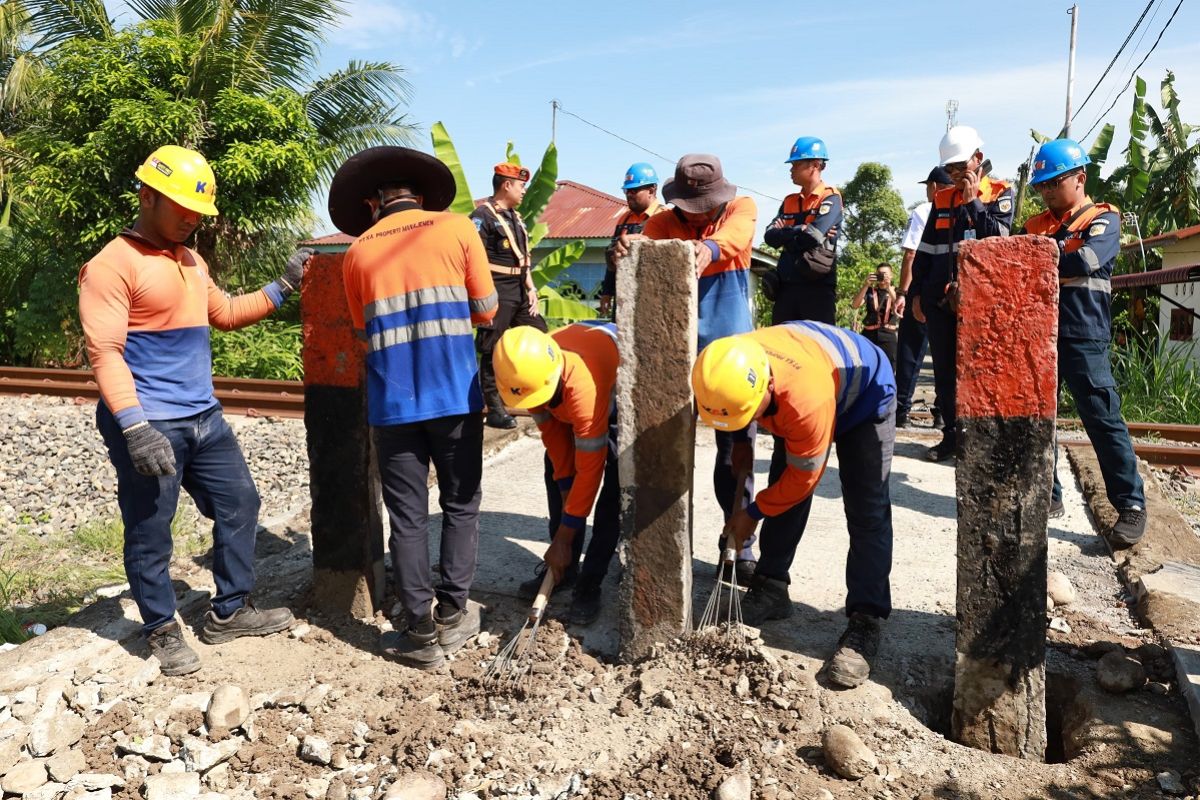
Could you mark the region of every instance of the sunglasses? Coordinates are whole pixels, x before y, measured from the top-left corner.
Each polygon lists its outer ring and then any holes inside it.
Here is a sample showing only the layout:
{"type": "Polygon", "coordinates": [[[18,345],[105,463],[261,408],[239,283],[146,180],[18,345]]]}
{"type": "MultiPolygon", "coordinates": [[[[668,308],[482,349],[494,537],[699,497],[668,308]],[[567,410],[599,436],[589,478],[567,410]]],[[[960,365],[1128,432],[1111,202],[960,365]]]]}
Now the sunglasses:
{"type": "Polygon", "coordinates": [[[948,172],[963,172],[967,171],[969,163],[968,161],[963,161],[959,162],[954,162],[943,165],[948,172]]]}
{"type": "Polygon", "coordinates": [[[1040,192],[1046,192],[1056,189],[1069,179],[1081,173],[1078,171],[1072,171],[1034,185],[1034,189],[1040,192]]]}

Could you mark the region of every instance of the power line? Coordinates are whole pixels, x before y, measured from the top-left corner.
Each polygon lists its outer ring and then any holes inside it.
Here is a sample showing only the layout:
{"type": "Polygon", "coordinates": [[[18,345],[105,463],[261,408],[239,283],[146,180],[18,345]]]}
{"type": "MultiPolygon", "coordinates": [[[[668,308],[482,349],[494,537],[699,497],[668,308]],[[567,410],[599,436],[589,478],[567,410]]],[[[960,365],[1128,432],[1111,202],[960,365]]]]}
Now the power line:
{"type": "MultiPolygon", "coordinates": [[[[677,160],[663,155],[582,117],[564,108],[561,102],[555,101],[558,112],[568,115],[589,126],[661,160],[667,164],[674,165],[677,160]]],[[[781,203],[781,199],[745,186],[734,184],[738,189],[781,203]]]]}
{"type": "Polygon", "coordinates": [[[1158,0],[1150,0],[1121,45],[1087,96],[1077,108],[1071,117],[1072,122],[1095,93],[1108,74],[1139,28],[1148,13],[1158,0]]]}
{"type": "Polygon", "coordinates": [[[1114,99],[1112,103],[1102,114],[1083,137],[1085,140],[1114,107],[1121,97],[1129,88],[1138,71],[1145,63],[1161,41],[1163,36],[1183,4],[1183,0],[1179,0],[1174,10],[1148,51],[1132,72],[1127,82],[1121,91],[1114,99]]]}
{"type": "MultiPolygon", "coordinates": [[[[1150,31],[1158,16],[1163,7],[1163,3],[1157,2],[1149,19],[1143,26],[1137,42],[1129,50],[1123,64],[1119,67],[1119,72],[1123,73],[1128,70],[1136,53],[1141,47],[1143,42],[1150,31]]],[[[1102,104],[1107,104],[1112,98],[1117,88],[1114,84],[1107,92],[1102,104]]]]}

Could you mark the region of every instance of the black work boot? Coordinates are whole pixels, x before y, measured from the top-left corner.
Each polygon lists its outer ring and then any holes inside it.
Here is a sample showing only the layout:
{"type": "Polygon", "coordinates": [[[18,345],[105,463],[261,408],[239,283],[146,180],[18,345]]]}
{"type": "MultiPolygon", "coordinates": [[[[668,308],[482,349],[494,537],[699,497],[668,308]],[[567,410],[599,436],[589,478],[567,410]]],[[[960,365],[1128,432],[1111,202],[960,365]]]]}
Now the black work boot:
{"type": "Polygon", "coordinates": [[[779,580],[756,575],[749,585],[749,590],[742,600],[742,616],[745,624],[757,627],[766,621],[786,619],[792,615],[793,608],[788,591],[788,584],[779,580]]]}
{"type": "Polygon", "coordinates": [[[895,425],[896,429],[900,429],[907,428],[909,423],[908,413],[904,411],[896,411],[895,425]]]}
{"type": "Polygon", "coordinates": [[[1146,514],[1144,509],[1139,506],[1132,506],[1121,510],[1117,521],[1112,527],[1109,534],[1110,542],[1115,546],[1122,546],[1127,547],[1135,544],[1144,536],[1146,521],[1146,514]]]}
{"type": "Polygon", "coordinates": [[[259,610],[248,596],[245,600],[245,604],[223,620],[211,608],[205,619],[205,623],[200,635],[201,640],[208,644],[220,644],[239,637],[250,636],[264,636],[288,629],[295,620],[290,609],[282,608],[259,610]]]}
{"type": "Polygon", "coordinates": [[[439,602],[434,620],[437,627],[438,642],[444,654],[448,655],[458,651],[470,638],[480,633],[481,623],[481,611],[479,605],[468,602],[466,609],[456,609],[448,603],[439,602]]]}
{"type": "Polygon", "coordinates": [[[930,448],[926,451],[926,460],[933,462],[943,462],[955,457],[956,445],[955,441],[945,436],[940,443],[930,448]]]}
{"type": "Polygon", "coordinates": [[[444,665],[444,652],[439,643],[439,630],[431,614],[411,625],[405,630],[384,632],[380,637],[380,649],[387,655],[402,664],[420,670],[434,670],[444,665]]]}
{"type": "Polygon", "coordinates": [[[181,626],[177,622],[173,621],[151,631],[147,638],[152,655],[159,660],[161,674],[169,676],[178,676],[192,673],[200,669],[201,663],[199,657],[185,642],[181,626]]]}
{"type": "Polygon", "coordinates": [[[573,590],[572,600],[568,614],[568,620],[571,624],[586,626],[594,622],[600,615],[602,604],[601,580],[591,577],[580,577],[573,590]]]}
{"type": "MultiPolygon", "coordinates": [[[[521,583],[518,588],[518,596],[523,599],[532,600],[536,598],[547,570],[545,562],[541,562],[536,569],[533,577],[521,583]]],[[[574,587],[578,576],[578,566],[572,566],[565,574],[562,579],[551,591],[551,596],[561,590],[574,587]]]]}
{"type": "Polygon", "coordinates": [[[488,393],[485,399],[488,411],[484,421],[487,426],[500,429],[511,429],[517,427],[517,422],[515,418],[508,414],[498,393],[488,393]]]}
{"type": "Polygon", "coordinates": [[[825,666],[826,675],[831,682],[843,688],[854,688],[866,681],[870,673],[870,659],[874,659],[879,646],[881,622],[878,618],[856,611],[850,617],[848,625],[838,642],[838,648],[825,666]]]}
{"type": "Polygon", "coordinates": [[[1055,519],[1063,517],[1065,513],[1065,508],[1061,498],[1052,498],[1048,513],[1048,519],[1055,519]]]}

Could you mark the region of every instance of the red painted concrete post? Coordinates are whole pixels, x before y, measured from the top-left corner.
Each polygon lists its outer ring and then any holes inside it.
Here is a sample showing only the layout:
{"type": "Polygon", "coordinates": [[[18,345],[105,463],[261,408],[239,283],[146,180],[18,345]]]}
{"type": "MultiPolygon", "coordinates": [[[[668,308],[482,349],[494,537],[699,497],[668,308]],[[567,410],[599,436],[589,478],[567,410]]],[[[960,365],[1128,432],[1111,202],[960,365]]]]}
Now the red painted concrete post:
{"type": "Polygon", "coordinates": [[[952,726],[954,738],[965,745],[1027,759],[1044,759],[1046,743],[1045,696],[1046,525],[1051,492],[1057,388],[1058,252],[1054,241],[1044,237],[1023,236],[964,242],[958,256],[961,294],[957,342],[958,372],[957,404],[960,448],[956,476],[958,507],[956,668],[952,726]]]}
{"type": "Polygon", "coordinates": [[[363,618],[372,616],[383,600],[383,523],[379,508],[380,489],[367,426],[364,354],[350,320],[342,278],[342,255],[318,254],[310,261],[303,287],[301,305],[303,325],[305,382],[305,412],[312,501],[311,522],[314,567],[313,592],[318,607],[363,618]]]}

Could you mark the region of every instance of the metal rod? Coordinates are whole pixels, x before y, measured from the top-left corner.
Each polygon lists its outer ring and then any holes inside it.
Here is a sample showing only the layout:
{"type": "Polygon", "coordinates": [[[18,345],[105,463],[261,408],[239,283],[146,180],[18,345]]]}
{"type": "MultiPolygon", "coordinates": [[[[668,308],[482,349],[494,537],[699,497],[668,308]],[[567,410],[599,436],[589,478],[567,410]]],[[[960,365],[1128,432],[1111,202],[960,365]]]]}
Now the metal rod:
{"type": "Polygon", "coordinates": [[[1068,73],[1065,115],[1065,119],[1061,138],[1069,137],[1072,115],[1072,103],[1075,79],[1075,59],[1079,10],[1077,5],[1073,5],[1068,11],[1071,17],[1070,39],[1068,73]]]}

